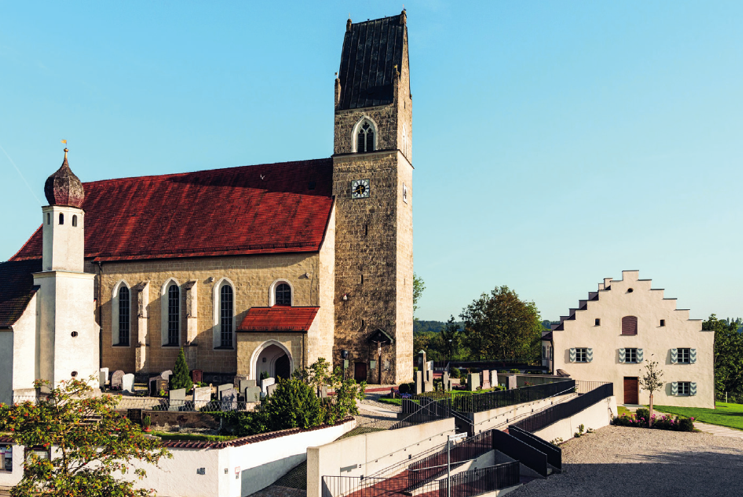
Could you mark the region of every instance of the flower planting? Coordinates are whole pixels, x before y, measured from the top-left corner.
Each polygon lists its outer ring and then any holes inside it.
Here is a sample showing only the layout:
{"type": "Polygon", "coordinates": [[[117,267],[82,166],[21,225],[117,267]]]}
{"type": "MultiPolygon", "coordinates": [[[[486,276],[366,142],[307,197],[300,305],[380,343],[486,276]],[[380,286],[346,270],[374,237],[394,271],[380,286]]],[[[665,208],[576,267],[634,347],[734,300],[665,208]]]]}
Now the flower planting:
{"type": "Polygon", "coordinates": [[[655,415],[650,416],[648,409],[638,409],[635,415],[627,415],[626,413],[614,418],[614,426],[621,426],[667,430],[689,432],[694,431],[694,426],[693,422],[695,418],[676,417],[665,415],[655,415]]]}

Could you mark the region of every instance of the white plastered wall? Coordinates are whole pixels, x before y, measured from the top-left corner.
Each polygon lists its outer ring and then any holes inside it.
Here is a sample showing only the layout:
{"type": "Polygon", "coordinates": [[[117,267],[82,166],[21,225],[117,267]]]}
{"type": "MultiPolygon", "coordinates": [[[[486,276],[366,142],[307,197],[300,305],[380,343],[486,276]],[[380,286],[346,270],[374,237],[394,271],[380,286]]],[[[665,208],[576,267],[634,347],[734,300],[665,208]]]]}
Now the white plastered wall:
{"type": "Polygon", "coordinates": [[[37,356],[37,312],[38,292],[32,298],[21,316],[13,326],[12,341],[12,388],[16,396],[22,397],[35,396],[33,381],[38,377],[37,356]]]}
{"type": "MultiPolygon", "coordinates": [[[[586,310],[575,312],[575,320],[564,320],[564,330],[553,330],[554,356],[554,370],[563,369],[577,380],[613,382],[617,402],[624,404],[624,377],[641,377],[648,361],[657,361],[664,374],[662,378],[667,383],[661,391],[654,394],[654,404],[714,408],[714,333],[701,330],[702,320],[689,320],[689,311],[676,309],[676,299],[665,299],[663,290],[651,289],[651,280],[639,279],[639,271],[624,271],[622,280],[606,280],[600,287],[598,301],[588,301],[586,310]],[[697,350],[696,364],[672,364],[670,350],[674,348],[692,348],[697,350]],[[619,363],[619,348],[643,348],[644,361],[640,363],[619,363]],[[697,382],[697,396],[671,396],[671,382],[697,382]],[[569,349],[583,347],[593,349],[593,361],[588,363],[570,363],[569,349]],[[636,316],[638,320],[638,335],[622,336],[622,319],[626,316],[636,316]],[[595,319],[600,319],[600,326],[595,326],[595,319]],[[660,320],[665,320],[665,326],[660,326],[660,320]]],[[[638,402],[648,404],[650,395],[641,389],[638,402]]]]}

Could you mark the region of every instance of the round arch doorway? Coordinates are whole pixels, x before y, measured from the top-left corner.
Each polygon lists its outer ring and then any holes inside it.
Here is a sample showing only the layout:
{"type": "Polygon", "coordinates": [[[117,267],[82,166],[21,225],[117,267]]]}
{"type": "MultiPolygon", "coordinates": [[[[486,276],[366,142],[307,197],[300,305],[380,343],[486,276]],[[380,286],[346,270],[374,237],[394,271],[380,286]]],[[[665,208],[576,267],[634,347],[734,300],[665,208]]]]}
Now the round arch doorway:
{"type": "Polygon", "coordinates": [[[292,369],[292,358],[290,353],[281,343],[271,340],[262,344],[256,351],[253,357],[253,363],[254,379],[259,379],[263,376],[289,379],[292,369]]]}

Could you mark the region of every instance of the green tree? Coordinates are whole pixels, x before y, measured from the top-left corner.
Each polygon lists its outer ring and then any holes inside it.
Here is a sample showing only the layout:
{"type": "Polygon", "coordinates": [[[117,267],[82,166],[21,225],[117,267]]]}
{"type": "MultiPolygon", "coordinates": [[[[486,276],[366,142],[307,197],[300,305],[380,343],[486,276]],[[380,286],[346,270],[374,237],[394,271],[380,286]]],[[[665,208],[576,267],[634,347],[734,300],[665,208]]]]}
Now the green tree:
{"type": "Polygon", "coordinates": [[[717,319],[716,315],[712,314],[702,325],[702,329],[708,331],[714,331],[714,354],[715,376],[715,387],[718,394],[730,393],[737,394],[743,394],[743,334],[738,332],[739,323],[737,321],[721,320],[717,319]]]}
{"type": "Polygon", "coordinates": [[[270,431],[274,431],[291,428],[298,428],[307,429],[323,424],[323,412],[320,401],[310,385],[296,378],[284,379],[279,377],[278,384],[273,393],[261,407],[261,411],[265,418],[266,424],[270,431]]]}
{"type": "MultiPolygon", "coordinates": [[[[120,398],[107,395],[94,397],[89,383],[92,379],[87,381],[77,380],[63,381],[44,398],[35,403],[27,402],[10,406],[0,405],[0,431],[6,432],[15,443],[27,447],[43,447],[50,450],[50,459],[40,459],[31,452],[25,462],[22,481],[10,491],[13,497],[41,496],[46,497],[80,496],[93,497],[126,497],[154,495],[154,491],[134,488],[134,482],[125,480],[118,475],[130,472],[130,461],[137,460],[156,465],[161,457],[172,457],[160,444],[159,438],[145,436],[140,428],[114,410],[120,398]]],[[[144,469],[137,469],[132,472],[141,480],[147,475],[144,469]]],[[[34,385],[38,389],[44,386],[51,388],[48,382],[37,380],[34,385]]]]}
{"type": "Polygon", "coordinates": [[[324,386],[334,391],[334,395],[322,399],[323,421],[328,424],[334,424],[344,419],[348,416],[358,414],[357,400],[364,400],[366,382],[357,383],[353,378],[344,379],[342,369],[338,368],[331,372],[331,366],[323,357],[319,359],[305,370],[295,370],[294,377],[303,381],[309,385],[317,392],[324,386]]]}
{"type": "Polygon", "coordinates": [[[465,308],[460,316],[464,322],[465,345],[469,348],[472,359],[507,359],[533,362],[539,360],[542,325],[538,309],[534,303],[520,300],[517,294],[506,286],[494,288],[489,295],[484,293],[465,308]]]}
{"type": "Polygon", "coordinates": [[[423,279],[418,276],[414,272],[413,281],[413,309],[414,313],[416,312],[418,307],[418,303],[423,293],[426,288],[423,279]]]}
{"type": "Polygon", "coordinates": [[[654,392],[660,391],[664,384],[664,383],[661,379],[664,373],[660,370],[656,361],[650,361],[646,364],[644,374],[641,369],[641,375],[638,380],[640,387],[649,392],[649,413],[648,426],[652,426],[653,410],[653,400],[654,392]]]}
{"type": "Polygon", "coordinates": [[[191,389],[193,385],[190,375],[190,371],[186,361],[183,349],[181,348],[177,357],[176,361],[170,381],[170,389],[178,389],[185,388],[187,391],[191,389]]]}
{"type": "Polygon", "coordinates": [[[455,353],[459,348],[459,344],[461,336],[461,328],[459,324],[455,322],[454,316],[450,316],[450,318],[446,323],[445,327],[439,332],[439,337],[445,356],[444,360],[450,360],[455,357],[455,353]]]}

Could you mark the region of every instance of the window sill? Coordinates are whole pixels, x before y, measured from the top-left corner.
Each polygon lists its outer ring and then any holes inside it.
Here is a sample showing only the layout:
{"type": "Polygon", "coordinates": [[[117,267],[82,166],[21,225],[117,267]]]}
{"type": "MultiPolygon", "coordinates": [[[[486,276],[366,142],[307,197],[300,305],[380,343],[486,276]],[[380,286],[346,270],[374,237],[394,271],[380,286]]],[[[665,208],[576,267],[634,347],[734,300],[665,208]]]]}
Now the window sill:
{"type": "Polygon", "coordinates": [[[234,347],[230,346],[217,346],[219,347],[214,347],[214,350],[234,350],[234,347]]]}
{"type": "Polygon", "coordinates": [[[127,343],[128,344],[113,344],[112,347],[127,347],[131,346],[127,343]]]}
{"type": "Polygon", "coordinates": [[[176,348],[181,346],[178,344],[163,344],[162,347],[169,348],[176,348]]]}

